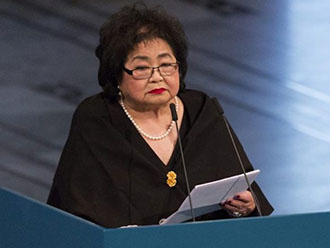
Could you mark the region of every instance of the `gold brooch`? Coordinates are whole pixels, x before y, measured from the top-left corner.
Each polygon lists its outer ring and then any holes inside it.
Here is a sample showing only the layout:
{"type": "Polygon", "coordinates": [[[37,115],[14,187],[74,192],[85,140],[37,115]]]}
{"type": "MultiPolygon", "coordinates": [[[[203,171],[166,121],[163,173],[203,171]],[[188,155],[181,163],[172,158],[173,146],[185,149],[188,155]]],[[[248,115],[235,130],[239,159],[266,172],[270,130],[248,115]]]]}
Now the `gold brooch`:
{"type": "Polygon", "coordinates": [[[167,183],[169,187],[173,187],[175,186],[177,182],[176,180],[177,176],[175,172],[173,171],[169,171],[167,174],[167,183]]]}

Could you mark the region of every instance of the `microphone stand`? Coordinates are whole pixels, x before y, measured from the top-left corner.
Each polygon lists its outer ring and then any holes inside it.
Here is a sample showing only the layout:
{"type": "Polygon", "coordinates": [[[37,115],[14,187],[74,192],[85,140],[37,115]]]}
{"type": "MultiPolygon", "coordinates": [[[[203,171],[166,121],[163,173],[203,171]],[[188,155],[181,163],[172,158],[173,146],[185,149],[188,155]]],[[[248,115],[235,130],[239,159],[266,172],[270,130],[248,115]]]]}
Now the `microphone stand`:
{"type": "Polygon", "coordinates": [[[221,115],[222,116],[226,126],[227,132],[229,133],[231,141],[235,151],[237,157],[239,161],[240,166],[242,170],[249,190],[250,190],[251,194],[256,206],[257,211],[259,216],[262,216],[262,214],[259,202],[252,188],[248,178],[246,174],[246,171],[243,164],[239,153],[235,142],[231,131],[227,120],[225,116],[224,117],[224,112],[220,104],[216,98],[214,98],[212,99],[221,115]]]}
{"type": "Polygon", "coordinates": [[[193,209],[191,196],[189,183],[188,178],[185,161],[182,146],[181,139],[177,122],[178,119],[176,111],[175,106],[172,102],[170,105],[170,107],[172,116],[172,120],[175,121],[175,124],[178,136],[179,145],[182,162],[185,178],[188,195],[189,202],[190,206],[191,214],[193,222],[195,222],[195,218],[193,209]]]}

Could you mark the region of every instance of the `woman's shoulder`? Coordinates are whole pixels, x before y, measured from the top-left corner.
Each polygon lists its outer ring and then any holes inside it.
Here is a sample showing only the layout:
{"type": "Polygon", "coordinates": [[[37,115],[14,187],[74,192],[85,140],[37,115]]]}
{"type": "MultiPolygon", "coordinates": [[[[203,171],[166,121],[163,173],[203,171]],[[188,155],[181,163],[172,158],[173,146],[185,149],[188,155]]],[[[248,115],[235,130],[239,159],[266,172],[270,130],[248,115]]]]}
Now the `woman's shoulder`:
{"type": "Polygon", "coordinates": [[[186,89],[179,93],[179,97],[185,98],[186,99],[199,100],[204,100],[210,97],[205,93],[201,91],[192,89],[186,89]]]}
{"type": "Polygon", "coordinates": [[[202,108],[210,99],[210,98],[207,94],[203,92],[198,90],[186,89],[182,92],[178,94],[180,98],[183,102],[186,108],[197,110],[202,108]]]}
{"type": "Polygon", "coordinates": [[[77,118],[82,119],[92,117],[101,116],[105,114],[107,114],[106,104],[105,102],[106,100],[103,92],[100,92],[100,93],[90,96],[81,101],[77,107],[74,113],[74,117],[77,118]]]}
{"type": "Polygon", "coordinates": [[[198,119],[202,112],[203,113],[208,112],[212,112],[210,107],[213,105],[210,97],[205,93],[201,91],[189,89],[185,89],[184,91],[179,94],[179,98],[181,99],[183,103],[185,108],[185,112],[189,117],[189,119],[193,122],[194,122],[198,119]]]}

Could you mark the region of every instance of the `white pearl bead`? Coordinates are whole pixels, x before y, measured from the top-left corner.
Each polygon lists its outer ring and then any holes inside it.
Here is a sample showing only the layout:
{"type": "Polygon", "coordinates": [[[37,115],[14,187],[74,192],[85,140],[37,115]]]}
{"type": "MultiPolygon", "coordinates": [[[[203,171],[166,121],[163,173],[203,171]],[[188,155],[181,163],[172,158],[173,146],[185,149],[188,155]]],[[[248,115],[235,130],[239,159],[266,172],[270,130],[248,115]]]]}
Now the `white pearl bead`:
{"type": "MultiPolygon", "coordinates": [[[[121,98],[119,102],[125,113],[129,119],[138,131],[141,134],[145,137],[151,140],[159,140],[163,139],[167,136],[168,136],[171,131],[172,130],[175,123],[175,121],[171,121],[171,123],[169,127],[166,131],[166,132],[159,136],[152,136],[144,132],[138,125],[133,118],[129,113],[124,104],[122,99],[121,98]]],[[[178,100],[176,96],[174,98],[175,100],[175,104],[176,110],[178,113],[178,100]]]]}

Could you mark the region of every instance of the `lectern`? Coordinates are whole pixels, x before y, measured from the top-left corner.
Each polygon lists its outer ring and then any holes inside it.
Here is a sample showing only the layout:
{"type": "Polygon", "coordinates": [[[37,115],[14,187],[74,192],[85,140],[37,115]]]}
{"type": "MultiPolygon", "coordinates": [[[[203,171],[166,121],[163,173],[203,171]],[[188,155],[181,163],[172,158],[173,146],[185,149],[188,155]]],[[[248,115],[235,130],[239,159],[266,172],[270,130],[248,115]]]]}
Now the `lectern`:
{"type": "Polygon", "coordinates": [[[0,248],[7,248],[54,248],[125,248],[129,247],[140,248],[151,247],[155,248],[190,247],[220,248],[241,247],[261,248],[280,247],[319,248],[330,247],[330,212],[263,217],[243,218],[236,219],[189,223],[160,226],[148,226],[132,228],[121,228],[107,229],[47,205],[2,188],[0,192],[0,248]]]}

